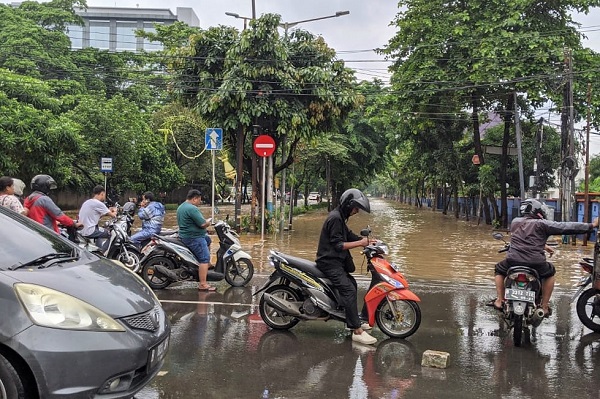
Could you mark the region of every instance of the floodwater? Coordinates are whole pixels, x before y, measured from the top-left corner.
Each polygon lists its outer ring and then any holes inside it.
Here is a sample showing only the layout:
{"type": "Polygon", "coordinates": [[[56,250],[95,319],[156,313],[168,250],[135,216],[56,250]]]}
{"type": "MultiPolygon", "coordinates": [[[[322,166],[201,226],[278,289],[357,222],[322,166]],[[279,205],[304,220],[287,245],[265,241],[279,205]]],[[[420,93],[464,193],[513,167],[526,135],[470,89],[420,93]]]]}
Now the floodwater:
{"type": "MultiPolygon", "coordinates": [[[[253,257],[257,272],[248,287],[231,287],[224,282],[216,283],[217,292],[198,292],[194,283],[179,283],[156,292],[172,323],[170,347],[164,366],[158,376],[135,397],[140,399],[219,398],[271,398],[294,399],[305,398],[352,399],[493,398],[531,398],[600,397],[600,334],[590,333],[578,319],[571,301],[571,284],[581,273],[573,265],[579,258],[592,252],[593,245],[585,247],[560,244],[553,259],[558,271],[559,286],[553,295],[554,314],[526,338],[522,348],[513,347],[512,334],[497,312],[483,304],[494,296],[493,265],[505,255],[496,253],[503,245],[491,237],[491,227],[426,210],[372,198],[372,213],[353,216],[349,223],[355,233],[369,224],[375,236],[390,245],[390,259],[401,265],[414,293],[419,296],[422,322],[416,333],[407,339],[389,339],[376,326],[372,332],[379,342],[370,348],[352,343],[343,323],[332,321],[303,322],[288,331],[272,331],[262,322],[258,310],[259,295],[254,295],[270,272],[265,256],[271,248],[313,260],[319,233],[326,212],[322,210],[295,217],[292,231],[267,237],[262,243],[259,235],[241,235],[241,244],[253,257]],[[442,351],[451,355],[448,369],[421,367],[421,357],[426,350],[442,351]]],[[[357,272],[360,303],[368,286],[369,277],[357,272]]],[[[363,264],[358,250],[354,253],[357,270],[363,264]]],[[[174,227],[173,216],[169,213],[165,227],[174,227]]],[[[203,209],[205,215],[210,216],[210,210],[203,209]]]]}
{"type": "MultiPolygon", "coordinates": [[[[492,228],[476,219],[465,221],[424,208],[420,209],[409,205],[371,198],[371,214],[363,212],[350,218],[348,224],[355,233],[370,225],[373,237],[384,241],[389,247],[390,253],[388,259],[400,265],[404,274],[411,280],[432,280],[464,284],[492,284],[494,264],[503,259],[506,254],[497,252],[503,248],[503,242],[492,238],[492,228]]],[[[251,255],[257,273],[270,273],[267,257],[272,249],[311,260],[315,260],[317,244],[322,224],[327,215],[325,208],[294,217],[291,231],[269,235],[262,242],[260,232],[253,234],[242,233],[240,239],[243,249],[251,255]]],[[[580,239],[576,245],[562,244],[560,235],[550,239],[558,243],[551,261],[557,269],[557,286],[570,287],[577,282],[582,274],[576,263],[584,256],[592,256],[593,242],[583,247],[580,239]]],[[[357,274],[366,273],[366,265],[359,249],[352,250],[357,274]]],[[[165,221],[165,227],[171,228],[176,226],[175,211],[168,211],[165,221]]],[[[222,208],[214,218],[233,216],[233,208],[222,208]]],[[[204,217],[211,217],[211,208],[202,207],[204,217]]]]}

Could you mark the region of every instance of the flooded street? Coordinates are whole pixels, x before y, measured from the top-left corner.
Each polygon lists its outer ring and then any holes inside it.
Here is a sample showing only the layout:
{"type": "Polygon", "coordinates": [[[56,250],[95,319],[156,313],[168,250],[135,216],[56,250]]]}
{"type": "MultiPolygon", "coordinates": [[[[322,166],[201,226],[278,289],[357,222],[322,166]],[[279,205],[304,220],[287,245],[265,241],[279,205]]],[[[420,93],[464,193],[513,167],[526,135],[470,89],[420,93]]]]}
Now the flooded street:
{"type": "MultiPolygon", "coordinates": [[[[375,238],[382,239],[390,248],[388,259],[402,266],[403,272],[411,280],[432,280],[462,284],[492,285],[494,264],[503,259],[506,254],[497,252],[503,248],[503,242],[492,238],[492,228],[484,224],[477,225],[477,219],[466,221],[426,209],[419,209],[413,206],[371,198],[371,214],[361,213],[349,219],[349,226],[357,234],[369,224],[375,238]]],[[[266,260],[268,253],[272,249],[311,260],[315,259],[318,239],[323,222],[327,214],[325,208],[294,217],[292,231],[285,231],[281,234],[265,235],[265,243],[260,242],[260,234],[242,234],[240,239],[244,250],[252,255],[256,273],[271,273],[266,260]]],[[[583,256],[592,256],[593,242],[583,247],[580,239],[575,247],[569,244],[559,244],[551,260],[557,269],[557,287],[570,287],[579,280],[580,269],[576,264],[583,256]]],[[[352,251],[358,274],[366,271],[360,250],[352,251]]],[[[176,227],[175,211],[168,211],[164,227],[176,227]]],[[[224,218],[228,214],[234,214],[232,209],[222,207],[216,218],[224,218]]],[[[209,207],[202,207],[205,217],[210,217],[211,211],[209,207]]],[[[560,243],[562,237],[556,236],[550,239],[560,243]]],[[[217,241],[213,235],[213,243],[217,241]]]]}
{"type": "MultiPolygon", "coordinates": [[[[265,261],[269,249],[273,248],[313,260],[320,228],[327,212],[319,211],[294,218],[293,231],[277,236],[270,236],[261,244],[259,235],[241,235],[242,246],[254,257],[256,273],[248,287],[233,288],[224,282],[217,283],[217,293],[198,292],[194,283],[180,283],[156,292],[172,322],[171,344],[165,364],[158,377],[135,397],[151,399],[180,398],[319,398],[338,399],[389,398],[531,398],[600,397],[600,334],[592,333],[581,324],[570,301],[572,283],[581,273],[571,265],[594,248],[560,244],[553,260],[558,270],[559,286],[553,296],[554,315],[542,323],[519,348],[514,347],[511,332],[497,312],[483,304],[494,295],[492,280],[493,265],[504,256],[497,253],[503,243],[492,239],[490,226],[478,226],[476,221],[467,222],[433,212],[373,199],[372,214],[361,214],[350,219],[351,228],[356,232],[369,224],[376,236],[389,244],[391,253],[389,258],[402,266],[414,292],[421,300],[422,323],[418,331],[407,339],[389,339],[377,327],[372,330],[379,343],[370,348],[352,343],[343,323],[332,321],[302,322],[288,331],[271,331],[261,319],[257,307],[260,297],[253,295],[271,272],[265,261]],[[421,367],[422,352],[430,349],[450,353],[450,365],[446,370],[421,367]]],[[[369,276],[357,272],[360,303],[368,286],[369,276]]],[[[358,269],[363,263],[357,251],[354,258],[358,269]]]]}

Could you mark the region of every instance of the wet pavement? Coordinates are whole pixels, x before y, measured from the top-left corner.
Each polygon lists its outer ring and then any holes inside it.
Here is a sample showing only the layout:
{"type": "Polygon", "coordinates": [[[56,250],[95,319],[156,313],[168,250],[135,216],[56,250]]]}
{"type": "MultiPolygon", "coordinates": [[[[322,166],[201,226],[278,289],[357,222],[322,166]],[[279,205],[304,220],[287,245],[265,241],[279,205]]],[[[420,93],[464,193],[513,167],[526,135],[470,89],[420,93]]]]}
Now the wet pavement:
{"type": "MultiPolygon", "coordinates": [[[[182,283],[157,292],[172,321],[171,345],[161,374],[135,398],[417,398],[531,398],[600,397],[600,373],[595,367],[600,359],[600,334],[593,334],[581,324],[570,301],[572,283],[582,274],[573,265],[582,256],[588,256],[593,247],[561,245],[553,259],[558,271],[558,286],[553,297],[554,315],[545,320],[521,348],[513,348],[512,337],[497,312],[483,304],[494,295],[492,280],[493,266],[503,255],[496,252],[502,244],[492,239],[489,226],[477,226],[477,221],[465,222],[425,210],[372,200],[373,214],[352,217],[349,224],[355,232],[369,223],[377,236],[390,245],[389,259],[402,266],[414,292],[421,298],[422,323],[418,331],[406,340],[389,339],[376,328],[372,332],[380,340],[373,348],[354,344],[341,322],[303,322],[286,332],[271,331],[261,320],[257,310],[258,297],[252,295],[270,273],[265,257],[271,248],[312,259],[325,210],[295,218],[293,231],[270,237],[263,243],[254,236],[241,236],[242,246],[253,256],[256,272],[250,286],[236,289],[220,281],[217,293],[198,292],[193,283],[182,283]],[[451,353],[448,369],[433,369],[420,366],[422,354],[427,348],[451,353]]],[[[361,272],[361,254],[355,252],[360,299],[364,294],[370,278],[361,272]]]]}

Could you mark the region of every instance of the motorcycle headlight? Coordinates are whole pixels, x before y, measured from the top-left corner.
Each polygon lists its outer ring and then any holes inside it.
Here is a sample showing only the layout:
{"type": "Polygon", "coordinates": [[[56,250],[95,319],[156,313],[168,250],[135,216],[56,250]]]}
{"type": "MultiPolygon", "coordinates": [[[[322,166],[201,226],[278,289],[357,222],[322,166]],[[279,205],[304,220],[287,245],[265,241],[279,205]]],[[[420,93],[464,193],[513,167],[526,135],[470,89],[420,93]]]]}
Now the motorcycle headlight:
{"type": "Polygon", "coordinates": [[[72,330],[122,332],[126,330],[116,321],[105,313],[89,304],[65,293],[34,284],[18,283],[13,286],[17,295],[33,323],[40,326],[54,328],[72,330]]]}
{"type": "Polygon", "coordinates": [[[404,288],[404,285],[400,282],[384,274],[380,274],[381,277],[387,282],[396,288],[404,288]]]}

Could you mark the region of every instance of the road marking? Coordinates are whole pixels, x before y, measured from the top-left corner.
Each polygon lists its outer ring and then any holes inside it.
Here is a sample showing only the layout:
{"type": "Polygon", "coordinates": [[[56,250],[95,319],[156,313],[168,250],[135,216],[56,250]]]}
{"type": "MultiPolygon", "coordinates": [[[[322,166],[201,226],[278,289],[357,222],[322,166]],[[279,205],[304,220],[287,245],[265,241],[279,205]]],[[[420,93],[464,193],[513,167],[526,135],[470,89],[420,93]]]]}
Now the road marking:
{"type": "Polygon", "coordinates": [[[259,305],[244,303],[227,303],[223,302],[205,301],[198,301],[178,300],[160,300],[161,303],[170,303],[193,304],[203,304],[214,305],[237,306],[241,306],[254,307],[259,305]]]}

